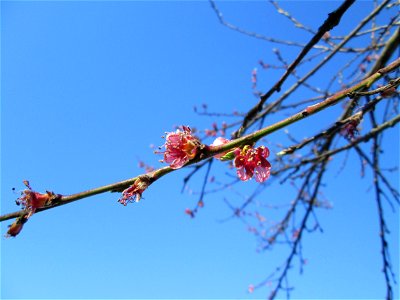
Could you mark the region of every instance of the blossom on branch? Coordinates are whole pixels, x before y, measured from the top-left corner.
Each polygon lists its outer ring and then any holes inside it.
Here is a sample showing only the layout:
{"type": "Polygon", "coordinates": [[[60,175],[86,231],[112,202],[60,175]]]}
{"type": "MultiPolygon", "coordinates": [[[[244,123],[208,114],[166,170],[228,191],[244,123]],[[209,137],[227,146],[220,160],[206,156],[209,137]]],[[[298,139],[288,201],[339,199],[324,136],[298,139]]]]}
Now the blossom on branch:
{"type": "Polygon", "coordinates": [[[134,183],[122,192],[122,197],[117,201],[125,206],[129,203],[132,202],[139,202],[142,197],[142,193],[147,189],[150,184],[150,180],[146,177],[140,177],[136,179],[134,183]]]}
{"type": "Polygon", "coordinates": [[[21,192],[21,196],[16,200],[17,205],[22,205],[24,209],[28,211],[27,219],[39,208],[45,207],[61,197],[61,195],[57,195],[52,192],[47,191],[44,194],[36,192],[30,187],[29,182],[25,179],[24,183],[27,188],[21,192]]]}
{"type": "Polygon", "coordinates": [[[270,174],[271,165],[266,158],[269,156],[269,150],[267,147],[263,146],[256,148],[246,145],[242,149],[238,148],[234,151],[235,154],[234,165],[237,169],[237,174],[240,180],[245,181],[251,179],[254,174],[256,182],[263,182],[269,178],[270,174]]]}
{"type": "MultiPolygon", "coordinates": [[[[219,137],[214,140],[214,142],[210,145],[210,149],[213,149],[215,147],[226,144],[227,143],[231,141],[227,139],[222,137],[219,137]]],[[[222,160],[222,157],[226,155],[229,151],[226,152],[214,155],[214,158],[221,160],[222,160]]]]}
{"type": "Polygon", "coordinates": [[[195,157],[198,153],[202,145],[199,139],[193,135],[191,129],[186,126],[182,126],[182,130],[178,129],[174,132],[167,133],[165,145],[164,159],[163,161],[169,164],[172,169],[178,169],[185,165],[189,161],[195,157]]]}

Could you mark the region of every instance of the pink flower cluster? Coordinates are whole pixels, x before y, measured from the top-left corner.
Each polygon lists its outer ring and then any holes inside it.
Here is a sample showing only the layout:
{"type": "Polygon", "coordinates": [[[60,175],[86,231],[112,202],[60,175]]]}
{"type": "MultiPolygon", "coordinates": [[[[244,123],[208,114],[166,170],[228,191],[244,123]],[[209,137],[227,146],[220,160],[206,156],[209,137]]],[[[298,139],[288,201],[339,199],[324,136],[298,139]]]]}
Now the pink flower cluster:
{"type": "MultiPolygon", "coordinates": [[[[256,181],[261,183],[269,178],[270,174],[271,165],[267,159],[270,153],[268,147],[262,146],[255,148],[249,145],[247,145],[242,148],[237,148],[233,150],[234,161],[233,163],[237,170],[237,174],[240,180],[245,181],[249,180],[254,176],[256,181]]],[[[213,143],[210,148],[217,147],[225,144],[229,142],[226,138],[218,137],[213,143]]],[[[227,156],[228,153],[233,153],[230,151],[218,154],[213,157],[218,159],[222,159],[227,156]]]]}
{"type": "Polygon", "coordinates": [[[29,212],[26,218],[29,218],[39,208],[41,208],[49,204],[57,198],[61,197],[61,195],[56,195],[52,192],[47,191],[44,194],[36,192],[30,187],[29,182],[25,180],[24,184],[28,188],[21,192],[21,196],[16,200],[17,205],[22,205],[24,209],[25,209],[29,212]]]}
{"type": "Polygon", "coordinates": [[[164,161],[169,164],[172,169],[179,169],[198,154],[201,144],[200,140],[192,134],[192,132],[190,128],[186,126],[182,126],[182,130],[178,129],[174,132],[167,133],[166,139],[164,157],[164,161]]]}
{"type": "Polygon", "coordinates": [[[17,218],[15,222],[10,225],[6,235],[6,237],[14,237],[18,235],[21,231],[24,225],[28,220],[36,211],[38,209],[52,204],[56,201],[60,199],[62,195],[47,191],[44,194],[34,191],[27,180],[22,181],[27,188],[21,192],[21,196],[16,200],[16,204],[21,206],[27,213],[17,218]]]}
{"type": "MultiPolygon", "coordinates": [[[[221,137],[216,138],[214,142],[209,146],[203,145],[197,137],[193,135],[192,130],[187,126],[183,126],[174,132],[170,132],[166,134],[165,150],[164,152],[155,151],[154,153],[163,154],[164,158],[163,162],[168,163],[172,169],[177,169],[181,168],[197,156],[200,157],[208,151],[220,152],[221,146],[230,142],[228,139],[221,137]]],[[[269,155],[269,148],[262,146],[255,148],[249,145],[243,147],[232,149],[214,155],[215,159],[226,160],[230,160],[234,159],[233,164],[237,170],[237,174],[240,180],[245,181],[249,180],[254,176],[256,181],[261,183],[269,178],[271,166],[267,159],[269,155]]],[[[149,177],[139,176],[133,184],[124,190],[121,197],[118,201],[125,206],[131,202],[139,202],[142,197],[142,194],[155,179],[153,178],[151,182],[149,177]]],[[[198,208],[194,210],[187,209],[185,212],[193,218],[198,208]]],[[[204,204],[201,200],[197,206],[201,208],[204,204]]],[[[33,194],[35,197],[40,195],[33,194]]]]}
{"type": "Polygon", "coordinates": [[[257,148],[253,148],[249,146],[246,146],[241,149],[237,148],[235,151],[234,165],[237,169],[237,174],[240,180],[245,181],[249,180],[254,176],[256,181],[261,183],[269,178],[270,174],[271,165],[267,159],[269,155],[269,150],[266,146],[261,146],[257,148]]]}

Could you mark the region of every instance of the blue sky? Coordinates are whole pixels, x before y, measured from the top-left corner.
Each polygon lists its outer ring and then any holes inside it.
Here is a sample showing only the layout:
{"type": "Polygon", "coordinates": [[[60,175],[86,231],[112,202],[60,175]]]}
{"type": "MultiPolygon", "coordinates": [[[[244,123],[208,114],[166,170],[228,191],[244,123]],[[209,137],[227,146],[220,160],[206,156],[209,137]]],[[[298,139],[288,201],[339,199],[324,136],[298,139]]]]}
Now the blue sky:
{"type": "MultiPolygon", "coordinates": [[[[246,111],[256,103],[251,88],[251,72],[259,60],[273,60],[273,45],[238,34],[220,25],[208,2],[79,2],[37,1],[17,2],[1,1],[1,137],[2,141],[1,154],[1,213],[16,210],[12,188],[23,189],[22,180],[28,179],[35,190],[69,194],[132,177],[143,171],[136,165],[140,159],[154,166],[161,166],[149,145],[163,145],[162,134],[181,124],[208,129],[215,119],[195,115],[192,107],[206,102],[212,111],[246,111]]],[[[248,295],[246,286],[260,282],[284,260],[286,252],[285,247],[257,254],[257,242],[240,221],[219,222],[231,214],[221,194],[207,196],[204,207],[194,220],[184,214],[185,208],[195,206],[197,196],[181,192],[183,178],[189,170],[179,170],[156,182],[144,195],[144,201],[124,207],[117,203],[118,194],[103,194],[33,216],[17,239],[1,239],[1,298],[6,299],[119,298],[266,298],[268,287],[248,295]]],[[[306,234],[303,247],[308,263],[301,277],[296,267],[288,277],[294,288],[292,298],[381,298],[385,295],[375,203],[370,185],[371,173],[359,182],[359,164],[354,155],[347,169],[337,176],[340,165],[333,167],[326,180],[330,185],[323,195],[335,204],[333,209],[317,211],[324,233],[306,234]]],[[[220,7],[230,22],[276,37],[306,41],[308,35],[296,31],[264,2],[223,2],[220,7]]],[[[284,2],[286,9],[295,9],[297,18],[316,28],[340,2],[284,2]]],[[[398,276],[398,210],[394,214],[386,207],[393,264],[398,276]]],[[[384,154],[383,162],[388,168],[399,163],[399,133],[396,127],[386,138],[392,149],[384,154]]],[[[343,28],[351,28],[370,8],[370,2],[357,3],[343,20],[343,28]]],[[[274,185],[262,198],[277,204],[289,200],[292,194],[286,186],[274,185]]],[[[310,137],[315,128],[309,121],[293,127],[294,131],[310,137]]],[[[251,182],[235,187],[243,194],[250,193],[257,183],[251,182]]],[[[266,90],[277,78],[277,74],[260,78],[266,90]]],[[[200,190],[202,177],[200,173],[189,185],[195,191],[200,190]]],[[[215,174],[224,177],[225,165],[215,164],[215,174]]],[[[287,58],[294,57],[298,48],[284,51],[287,58]]],[[[397,172],[389,177],[393,183],[399,182],[397,172]]],[[[1,233],[5,233],[8,222],[3,222],[1,233]]],[[[400,296],[396,285],[395,296],[400,296]]]]}

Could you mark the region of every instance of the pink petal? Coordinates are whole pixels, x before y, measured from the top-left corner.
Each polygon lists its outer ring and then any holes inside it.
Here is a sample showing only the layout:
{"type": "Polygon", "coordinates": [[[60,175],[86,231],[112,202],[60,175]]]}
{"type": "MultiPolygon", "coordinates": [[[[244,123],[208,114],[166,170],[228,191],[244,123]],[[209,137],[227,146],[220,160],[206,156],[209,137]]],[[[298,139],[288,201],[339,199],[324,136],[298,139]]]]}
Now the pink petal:
{"type": "Polygon", "coordinates": [[[234,160],[234,166],[237,168],[243,168],[244,166],[244,157],[242,156],[236,156],[236,158],[234,160]]]}
{"type": "Polygon", "coordinates": [[[249,174],[246,172],[244,168],[240,168],[238,169],[237,170],[237,174],[240,180],[245,181],[249,180],[252,177],[247,175],[249,174]]]}
{"type": "Polygon", "coordinates": [[[259,166],[255,168],[255,177],[256,181],[260,183],[263,182],[269,178],[270,174],[270,168],[264,168],[259,166]]]}
{"type": "Polygon", "coordinates": [[[187,163],[189,159],[188,158],[187,156],[183,156],[185,157],[181,157],[174,160],[170,165],[171,168],[174,169],[178,169],[180,168],[187,163]]]}
{"type": "Polygon", "coordinates": [[[246,165],[245,167],[246,173],[249,178],[252,178],[254,174],[254,167],[250,165],[246,165]]]}
{"type": "Polygon", "coordinates": [[[229,140],[225,138],[221,137],[217,137],[211,145],[212,146],[217,146],[225,144],[229,142],[229,140]]]}

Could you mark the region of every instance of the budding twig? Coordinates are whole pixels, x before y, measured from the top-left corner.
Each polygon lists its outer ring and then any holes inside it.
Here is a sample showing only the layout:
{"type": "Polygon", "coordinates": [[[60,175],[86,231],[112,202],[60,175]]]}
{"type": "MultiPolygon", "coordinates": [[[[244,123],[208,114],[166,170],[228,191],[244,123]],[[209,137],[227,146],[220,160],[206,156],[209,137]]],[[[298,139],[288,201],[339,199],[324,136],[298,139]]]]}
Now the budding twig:
{"type": "MultiPolygon", "coordinates": [[[[371,86],[376,81],[396,69],[400,67],[400,57],[386,67],[379,70],[374,74],[355,85],[339,92],[326,99],[299,112],[288,118],[266,127],[262,129],[222,145],[211,148],[205,148],[200,155],[188,162],[185,166],[190,165],[235,148],[256,143],[260,139],[282,128],[299,121],[333,105],[337,104],[341,100],[346,98],[348,94],[371,86]]],[[[37,209],[36,212],[42,211],[99,194],[107,192],[120,192],[134,183],[139,176],[147,176],[152,182],[175,170],[168,166],[153,171],[149,173],[140,175],[126,180],[70,195],[61,196],[58,201],[47,206],[37,209]]],[[[29,212],[22,210],[16,212],[0,216],[0,222],[25,215],[29,212]]],[[[375,129],[371,131],[371,135],[377,130],[382,130],[388,126],[392,126],[398,122],[400,117],[397,117],[375,129]]],[[[331,155],[337,152],[332,151],[331,155]]]]}

